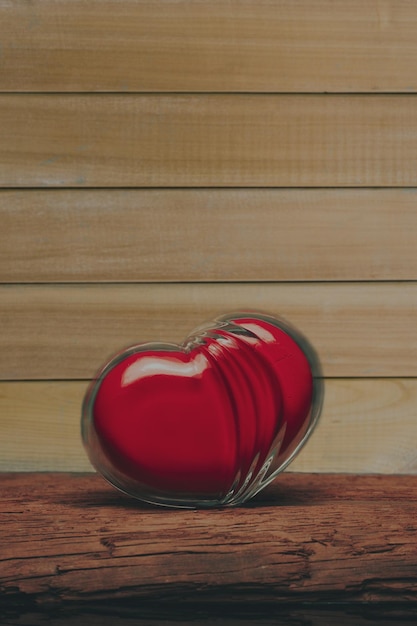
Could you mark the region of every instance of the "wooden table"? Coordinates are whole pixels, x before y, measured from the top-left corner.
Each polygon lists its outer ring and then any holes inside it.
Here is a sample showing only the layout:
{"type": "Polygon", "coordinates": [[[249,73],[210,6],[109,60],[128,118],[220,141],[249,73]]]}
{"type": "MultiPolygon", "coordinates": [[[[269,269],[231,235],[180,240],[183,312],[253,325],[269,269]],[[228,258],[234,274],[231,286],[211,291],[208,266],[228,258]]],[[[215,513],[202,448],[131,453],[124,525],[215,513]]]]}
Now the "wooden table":
{"type": "Polygon", "coordinates": [[[155,507],[131,500],[110,487],[98,475],[53,473],[1,474],[1,534],[0,579],[3,624],[115,624],[165,624],[174,623],[215,624],[275,623],[309,625],[391,623],[417,620],[417,525],[416,512],[417,476],[364,476],[285,473],[263,493],[243,507],[211,510],[176,510],[155,507]]]}

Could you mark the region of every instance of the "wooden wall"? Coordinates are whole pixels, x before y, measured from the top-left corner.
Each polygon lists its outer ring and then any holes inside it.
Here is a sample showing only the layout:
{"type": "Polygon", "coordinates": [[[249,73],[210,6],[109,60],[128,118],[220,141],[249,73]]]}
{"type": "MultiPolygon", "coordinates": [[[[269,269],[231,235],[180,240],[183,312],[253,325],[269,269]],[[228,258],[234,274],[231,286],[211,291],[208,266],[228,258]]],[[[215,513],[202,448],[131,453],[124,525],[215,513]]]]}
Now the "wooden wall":
{"type": "Polygon", "coordinates": [[[320,354],[327,385],[322,423],[292,469],[307,471],[417,473],[417,6],[413,0],[94,0],[0,0],[0,470],[90,470],[79,436],[80,405],[88,381],[107,357],[127,344],[152,339],[179,340],[196,325],[215,314],[245,307],[284,315],[308,336],[320,354]]]}

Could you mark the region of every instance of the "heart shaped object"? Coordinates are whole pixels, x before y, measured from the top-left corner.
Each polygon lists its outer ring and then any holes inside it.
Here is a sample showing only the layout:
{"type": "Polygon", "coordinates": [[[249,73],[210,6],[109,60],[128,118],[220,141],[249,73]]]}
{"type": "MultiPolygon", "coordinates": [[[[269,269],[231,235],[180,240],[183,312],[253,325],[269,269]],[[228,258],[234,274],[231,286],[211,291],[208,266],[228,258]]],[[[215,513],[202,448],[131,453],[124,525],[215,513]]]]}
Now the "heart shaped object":
{"type": "Polygon", "coordinates": [[[312,348],[300,334],[280,319],[259,313],[235,313],[223,316],[196,330],[181,344],[146,343],[131,347],[117,355],[102,369],[87,391],[82,411],[82,437],[92,464],[113,485],[128,494],[150,503],[184,507],[207,507],[242,504],[265,487],[286,467],[310,435],[321,410],[323,389],[318,360],[312,348]]]}

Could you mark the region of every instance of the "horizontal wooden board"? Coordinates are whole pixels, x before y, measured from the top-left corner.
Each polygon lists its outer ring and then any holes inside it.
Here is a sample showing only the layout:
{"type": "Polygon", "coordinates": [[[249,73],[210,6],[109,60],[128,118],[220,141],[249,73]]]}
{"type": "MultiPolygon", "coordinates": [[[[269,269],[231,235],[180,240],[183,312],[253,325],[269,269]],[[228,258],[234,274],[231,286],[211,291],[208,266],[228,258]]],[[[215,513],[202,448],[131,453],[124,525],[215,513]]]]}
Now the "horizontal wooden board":
{"type": "Polygon", "coordinates": [[[0,186],[7,187],[84,187],[88,186],[123,187],[278,186],[346,186],[355,187],[378,186],[416,186],[417,179],[417,96],[269,95],[3,95],[0,99],[0,186]]]}
{"type": "Polygon", "coordinates": [[[0,282],[107,281],[189,281],[362,280],[417,279],[417,194],[415,189],[324,189],[190,190],[50,190],[0,191],[0,282]]]}
{"type": "Polygon", "coordinates": [[[0,288],[0,378],[8,380],[19,379],[69,379],[90,378],[108,357],[128,345],[150,340],[181,341],[194,328],[216,315],[236,310],[259,310],[282,315],[308,337],[320,356],[325,376],[396,376],[400,377],[417,376],[417,333],[416,329],[417,283],[364,283],[173,284],[93,285],[4,285],[0,288]]]}
{"type": "MultiPolygon", "coordinates": [[[[48,618],[41,611],[49,611],[49,622],[63,626],[60,617],[100,611],[118,624],[126,624],[125,620],[114,619],[116,615],[148,616],[147,625],[154,624],[155,613],[166,618],[159,626],[179,623],[201,626],[200,618],[206,618],[205,623],[220,626],[241,626],[260,622],[264,626],[271,623],[286,626],[303,623],[312,626],[346,626],[389,625],[388,616],[394,617],[390,624],[412,623],[417,599],[417,586],[415,502],[417,495],[417,477],[285,474],[247,506],[218,510],[165,510],[130,500],[94,475],[48,474],[3,474],[0,506],[3,544],[0,556],[0,582],[3,590],[4,624],[8,626],[47,625],[48,618]],[[312,621],[307,614],[284,618],[288,608],[325,607],[332,611],[331,617],[312,621]],[[356,617],[354,622],[333,613],[338,605],[356,617]],[[364,605],[371,615],[383,618],[376,622],[360,618],[364,605]],[[25,607],[30,614],[16,622],[17,613],[25,607]],[[245,619],[238,621],[226,619],[235,614],[245,619]]],[[[98,626],[103,622],[86,616],[77,623],[98,626]]]]}
{"type": "Polygon", "coordinates": [[[318,0],[314,2],[283,0],[213,0],[209,2],[190,0],[126,0],[122,3],[116,0],[31,0],[3,0],[0,4],[0,39],[2,43],[2,62],[0,66],[0,86],[3,91],[245,91],[251,92],[372,91],[416,91],[417,11],[413,0],[385,0],[381,2],[354,0],[318,0]]]}
{"type": "MultiPolygon", "coordinates": [[[[319,425],[301,453],[289,467],[290,471],[315,472],[392,473],[417,473],[417,418],[417,379],[327,379],[325,383],[325,400],[319,425]]],[[[87,382],[0,382],[0,471],[88,471],[92,469],[82,445],[79,426],[82,400],[87,388],[87,382]]]]}
{"type": "Polygon", "coordinates": [[[325,382],[325,399],[322,416],[317,429],[302,452],[291,465],[291,470],[310,472],[396,473],[417,473],[417,379],[330,379],[325,382]]]}

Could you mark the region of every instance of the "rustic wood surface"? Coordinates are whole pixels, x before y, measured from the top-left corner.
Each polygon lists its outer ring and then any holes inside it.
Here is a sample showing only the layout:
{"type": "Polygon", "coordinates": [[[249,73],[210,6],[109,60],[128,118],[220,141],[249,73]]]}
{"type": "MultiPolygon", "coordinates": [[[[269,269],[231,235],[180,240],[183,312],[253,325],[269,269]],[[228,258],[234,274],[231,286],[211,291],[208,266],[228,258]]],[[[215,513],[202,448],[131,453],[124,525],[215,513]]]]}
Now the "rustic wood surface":
{"type": "Polygon", "coordinates": [[[271,487],[246,506],[236,509],[202,511],[162,509],[135,502],[115,491],[96,475],[38,474],[3,474],[1,480],[2,548],[0,558],[0,584],[6,603],[39,608],[70,604],[103,603],[111,600],[140,602],[175,603],[178,608],[201,603],[219,603],[224,613],[228,605],[238,603],[242,612],[255,604],[262,618],[270,606],[283,607],[287,604],[309,602],[349,602],[351,606],[363,603],[394,602],[417,603],[417,554],[416,515],[417,477],[375,477],[283,474],[271,487]]]}
{"type": "Polygon", "coordinates": [[[250,0],[212,1],[129,0],[119,1],[81,0],[1,0],[0,5],[0,36],[3,60],[0,66],[0,88],[5,91],[178,91],[347,92],[416,92],[417,19],[413,0],[388,0],[373,2],[358,0],[316,0],[313,4],[307,0],[250,0]]]}
{"type": "Polygon", "coordinates": [[[189,281],[380,280],[417,280],[416,234],[417,218],[415,189],[219,189],[67,190],[0,190],[0,282],[189,281]]]}
{"type": "Polygon", "coordinates": [[[197,326],[221,313],[237,310],[262,310],[284,316],[308,338],[319,354],[325,376],[350,377],[409,377],[417,375],[417,337],[416,332],[417,282],[310,283],[199,284],[71,285],[0,285],[0,379],[87,379],[93,377],[104,361],[124,347],[145,341],[181,341],[197,326]]]}
{"type": "MultiPolygon", "coordinates": [[[[392,473],[417,473],[417,422],[415,408],[417,401],[417,381],[413,379],[327,379],[325,383],[325,394],[323,410],[318,427],[302,452],[289,467],[289,471],[314,472],[392,473]]],[[[0,471],[92,471],[81,441],[80,432],[81,403],[88,385],[88,381],[38,382],[17,382],[0,382],[0,471]]]]}
{"type": "Polygon", "coordinates": [[[417,185],[417,108],[413,95],[291,95],[251,94],[157,95],[1,94],[0,102],[0,187],[202,187],[298,187],[302,186],[397,187],[417,185]]]}

